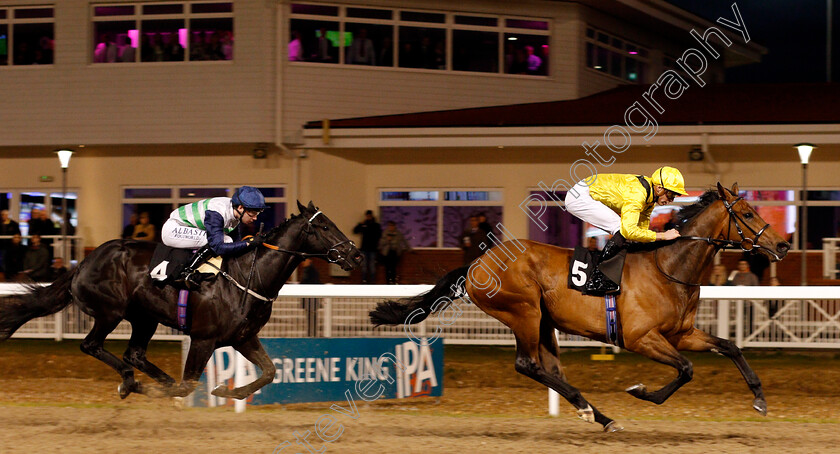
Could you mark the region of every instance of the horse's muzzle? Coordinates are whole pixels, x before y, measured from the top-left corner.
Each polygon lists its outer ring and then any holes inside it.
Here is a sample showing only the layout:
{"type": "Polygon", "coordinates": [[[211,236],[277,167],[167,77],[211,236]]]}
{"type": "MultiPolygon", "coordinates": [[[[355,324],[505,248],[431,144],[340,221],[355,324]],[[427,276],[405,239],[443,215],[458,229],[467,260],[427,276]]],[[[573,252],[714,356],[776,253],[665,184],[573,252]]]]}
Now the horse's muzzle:
{"type": "Polygon", "coordinates": [[[790,243],[786,242],[787,241],[783,241],[776,244],[776,250],[779,254],[780,258],[782,258],[786,255],[790,248],[790,243]]]}
{"type": "Polygon", "coordinates": [[[357,248],[353,247],[345,254],[346,259],[342,261],[341,267],[346,271],[351,271],[357,268],[363,263],[364,257],[360,251],[357,248]]]}

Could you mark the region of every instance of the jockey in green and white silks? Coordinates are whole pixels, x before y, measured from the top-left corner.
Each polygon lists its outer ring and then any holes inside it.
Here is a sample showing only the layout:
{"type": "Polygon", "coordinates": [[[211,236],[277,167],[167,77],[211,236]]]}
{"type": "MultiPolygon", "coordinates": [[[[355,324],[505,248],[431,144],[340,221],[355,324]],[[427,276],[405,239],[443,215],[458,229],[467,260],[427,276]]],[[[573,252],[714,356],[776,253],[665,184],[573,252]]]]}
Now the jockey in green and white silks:
{"type": "Polygon", "coordinates": [[[213,255],[229,255],[255,245],[255,241],[242,241],[238,227],[240,222],[249,225],[253,224],[260,213],[266,208],[264,197],[258,189],[248,186],[237,189],[232,198],[222,197],[205,199],[180,207],[172,212],[169,218],[162,227],[162,240],[165,245],[176,248],[201,249],[190,261],[181,276],[190,288],[190,283],[198,285],[190,279],[197,267],[213,255]]]}

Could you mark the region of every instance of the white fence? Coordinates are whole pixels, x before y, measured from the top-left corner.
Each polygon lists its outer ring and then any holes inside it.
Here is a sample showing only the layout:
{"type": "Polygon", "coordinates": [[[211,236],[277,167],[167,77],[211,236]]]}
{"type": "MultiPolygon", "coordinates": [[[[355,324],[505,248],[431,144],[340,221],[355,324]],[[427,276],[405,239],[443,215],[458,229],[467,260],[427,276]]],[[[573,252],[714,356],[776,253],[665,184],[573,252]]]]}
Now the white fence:
{"type": "MultiPolygon", "coordinates": [[[[840,348],[840,287],[702,287],[696,325],[711,334],[732,339],[741,347],[804,348],[840,348]]],[[[285,286],[274,304],[272,317],[260,333],[260,337],[305,337],[310,334],[321,337],[406,337],[403,326],[372,328],[367,314],[379,301],[415,295],[432,287],[427,285],[396,286],[326,285],[302,285],[290,284],[285,286]]],[[[412,329],[416,337],[431,336],[439,330],[447,344],[489,345],[514,345],[514,339],[509,329],[472,305],[462,304],[464,312],[449,326],[440,325],[435,315],[412,329]]],[[[21,338],[82,339],[92,327],[92,319],[72,306],[60,313],[28,322],[13,337],[21,338]]],[[[604,344],[581,337],[560,334],[558,338],[563,347],[600,346],[604,344]]],[[[161,326],[154,337],[159,340],[177,340],[183,337],[177,330],[161,326]]],[[[129,323],[123,321],[108,339],[127,339],[131,332],[129,323]]],[[[0,296],[11,296],[24,290],[19,284],[0,284],[0,296]]]]}

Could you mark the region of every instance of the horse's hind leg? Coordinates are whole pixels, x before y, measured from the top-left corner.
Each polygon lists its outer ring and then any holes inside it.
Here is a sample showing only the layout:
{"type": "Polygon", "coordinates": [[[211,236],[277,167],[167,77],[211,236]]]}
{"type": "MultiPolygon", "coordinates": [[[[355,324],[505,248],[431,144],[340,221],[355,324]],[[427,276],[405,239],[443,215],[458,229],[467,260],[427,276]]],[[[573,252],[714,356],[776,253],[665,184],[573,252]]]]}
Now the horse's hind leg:
{"type": "Polygon", "coordinates": [[[243,399],[247,397],[264,386],[272,382],[275,376],[276,368],[270,357],[264,349],[257,336],[255,336],[239,345],[235,346],[236,350],[243,354],[249,361],[257,365],[262,371],[261,376],[251,383],[234,389],[229,389],[223,385],[218,385],[212,392],[213,395],[226,398],[243,399]]]}
{"type": "Polygon", "coordinates": [[[121,398],[127,397],[136,385],[134,379],[134,370],[131,366],[111,353],[104,349],[104,341],[108,334],[116,328],[121,320],[107,320],[100,318],[95,320],[93,328],[80,345],[80,349],[85,353],[94,357],[107,364],[120,374],[123,380],[118,389],[121,398]]]}
{"type": "Polygon", "coordinates": [[[767,407],[761,383],[758,377],[745,360],[741,351],[732,341],[716,337],[695,328],[692,332],[681,338],[677,346],[678,350],[695,351],[713,351],[721,354],[732,360],[741,373],[750,389],[754,395],[753,408],[761,414],[766,415],[767,407]]]}
{"type": "MultiPolygon", "coordinates": [[[[134,367],[165,387],[169,388],[175,385],[176,381],[170,376],[146,359],[146,353],[148,345],[156,330],[158,323],[155,321],[147,319],[131,319],[132,331],[128,346],[123,356],[123,360],[128,364],[134,367]]],[[[143,393],[148,393],[148,390],[144,389],[139,381],[135,381],[133,387],[128,388],[128,392],[143,393]]]]}
{"type": "MultiPolygon", "coordinates": [[[[596,409],[589,404],[577,389],[565,381],[561,372],[553,371],[548,368],[559,369],[559,361],[555,354],[547,356],[553,356],[553,360],[549,360],[549,364],[545,364],[541,360],[541,347],[549,354],[547,335],[553,339],[553,332],[548,323],[541,323],[540,318],[525,316],[511,325],[515,335],[517,348],[515,366],[516,371],[527,376],[557,392],[578,409],[578,415],[587,422],[597,421],[603,425],[606,431],[611,430],[612,420],[603,415],[596,409]]],[[[552,349],[556,353],[556,343],[552,349]]]]}
{"type": "MultiPolygon", "coordinates": [[[[543,316],[540,327],[540,361],[543,367],[549,374],[553,375],[573,389],[566,379],[561,362],[559,359],[559,349],[555,335],[554,326],[548,317],[543,316]]],[[[605,431],[614,432],[623,430],[623,427],[614,421],[600,413],[597,409],[592,408],[593,417],[596,421],[604,426],[605,431]]],[[[582,418],[586,419],[583,415],[582,418]]]]}
{"type": "Polygon", "coordinates": [[[643,384],[637,384],[629,387],[626,391],[635,397],[658,404],[662,404],[683,385],[691,380],[693,376],[693,367],[690,361],[678,352],[676,348],[672,345],[658,331],[650,331],[645,335],[629,342],[625,338],[625,347],[629,350],[643,355],[655,361],[674,367],[678,372],[678,376],[669,383],[657,391],[649,392],[643,384]]]}

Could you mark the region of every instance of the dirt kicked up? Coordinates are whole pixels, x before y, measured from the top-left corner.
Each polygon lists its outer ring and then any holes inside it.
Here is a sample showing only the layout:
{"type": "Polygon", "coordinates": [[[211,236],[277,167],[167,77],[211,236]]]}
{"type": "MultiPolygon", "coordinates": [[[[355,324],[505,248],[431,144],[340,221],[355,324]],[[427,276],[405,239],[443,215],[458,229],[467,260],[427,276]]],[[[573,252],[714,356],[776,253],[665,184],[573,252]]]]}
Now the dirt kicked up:
{"type": "MultiPolygon", "coordinates": [[[[489,347],[446,347],[445,397],[414,400],[383,401],[372,404],[358,403],[358,419],[343,421],[344,433],[332,444],[309,435],[311,452],[340,453],[462,453],[471,449],[486,453],[564,452],[743,453],[840,453],[840,353],[801,353],[749,352],[747,358],[763,382],[768,404],[768,417],[761,417],[751,409],[751,395],[735,367],[727,359],[709,354],[689,356],[695,365],[694,379],[662,406],[640,401],[623,392],[627,386],[641,382],[653,388],[666,384],[674,371],[633,354],[623,353],[613,362],[590,362],[589,351],[569,351],[562,355],[569,382],[580,388],[590,402],[625,427],[624,433],[604,434],[598,425],[577,420],[574,409],[562,401],[560,418],[547,417],[546,389],[513,371],[513,349],[489,347]]],[[[295,433],[305,435],[329,405],[323,403],[251,407],[245,414],[236,414],[230,409],[177,409],[172,400],[133,395],[123,401],[116,395],[117,375],[101,363],[80,353],[75,342],[11,341],[0,345],[0,453],[60,452],[65,453],[180,453],[252,452],[269,454],[287,439],[293,443],[283,453],[309,453],[306,446],[295,444],[295,433]]],[[[149,358],[177,376],[181,353],[177,344],[153,343],[149,358]]],[[[120,353],[125,346],[115,342],[107,347],[120,353]]]]}

